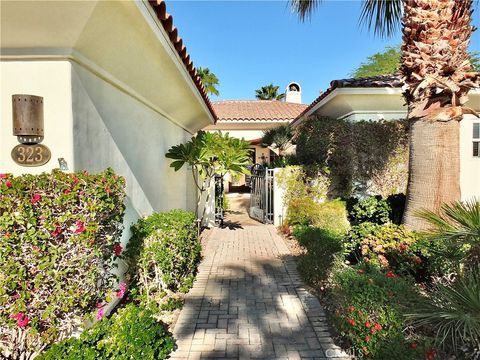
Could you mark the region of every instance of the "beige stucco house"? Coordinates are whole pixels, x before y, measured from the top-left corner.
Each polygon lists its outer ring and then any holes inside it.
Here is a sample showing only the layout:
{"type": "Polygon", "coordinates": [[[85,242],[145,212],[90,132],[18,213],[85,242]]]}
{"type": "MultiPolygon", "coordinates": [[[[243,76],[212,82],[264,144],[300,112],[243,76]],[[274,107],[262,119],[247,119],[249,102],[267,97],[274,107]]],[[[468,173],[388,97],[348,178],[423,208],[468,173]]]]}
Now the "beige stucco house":
{"type": "Polygon", "coordinates": [[[215,122],[215,114],[193,65],[163,2],[150,1],[109,1],[91,0],[87,1],[1,1],[1,51],[0,172],[8,172],[16,174],[48,172],[62,164],[68,171],[87,170],[94,173],[110,167],[127,180],[127,200],[126,227],[140,216],[173,208],[194,209],[196,191],[187,168],[175,173],[164,155],[171,146],[189,140],[192,134],[215,122]],[[43,96],[44,118],[44,137],[41,143],[50,149],[51,159],[46,164],[35,167],[25,167],[15,162],[11,155],[12,149],[19,143],[17,137],[12,135],[12,97],[15,93],[43,96]]]}
{"type": "MultiPolygon", "coordinates": [[[[395,75],[353,79],[332,80],[329,88],[310,104],[290,125],[294,127],[298,126],[305,119],[312,114],[339,119],[347,119],[352,121],[365,120],[397,119],[406,118],[407,110],[402,94],[400,77],[395,75]]],[[[462,199],[467,200],[475,197],[480,199],[480,119],[472,115],[465,115],[460,127],[460,183],[462,199]]],[[[480,88],[470,92],[467,106],[480,113],[480,88]]]]}
{"type": "MultiPolygon", "coordinates": [[[[301,103],[301,88],[299,84],[292,82],[287,87],[285,93],[285,97],[283,101],[273,100],[229,100],[213,102],[212,104],[218,119],[216,123],[208,126],[203,130],[210,131],[217,131],[228,134],[233,137],[242,138],[250,142],[252,151],[252,163],[265,164],[271,163],[276,155],[276,150],[261,146],[261,139],[265,130],[282,125],[289,124],[303,112],[308,106],[301,103]]],[[[245,183],[245,177],[237,179],[229,179],[230,190],[235,190],[235,187],[242,187],[245,183]]]]}

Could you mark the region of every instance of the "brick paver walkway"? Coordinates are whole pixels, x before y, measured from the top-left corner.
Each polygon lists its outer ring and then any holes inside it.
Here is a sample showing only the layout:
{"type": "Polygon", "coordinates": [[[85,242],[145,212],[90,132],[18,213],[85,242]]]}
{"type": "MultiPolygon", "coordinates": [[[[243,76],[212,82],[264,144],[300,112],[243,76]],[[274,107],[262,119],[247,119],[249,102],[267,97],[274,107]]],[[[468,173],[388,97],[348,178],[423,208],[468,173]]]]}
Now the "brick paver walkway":
{"type": "Polygon", "coordinates": [[[325,323],[325,314],[317,299],[305,289],[298,275],[294,260],[290,257],[288,248],[273,226],[246,226],[235,230],[214,228],[206,246],[204,258],[200,266],[196,282],[187,296],[185,305],[175,326],[174,333],[178,348],[172,355],[172,359],[219,359],[321,359],[345,357],[332,341],[325,323]]]}

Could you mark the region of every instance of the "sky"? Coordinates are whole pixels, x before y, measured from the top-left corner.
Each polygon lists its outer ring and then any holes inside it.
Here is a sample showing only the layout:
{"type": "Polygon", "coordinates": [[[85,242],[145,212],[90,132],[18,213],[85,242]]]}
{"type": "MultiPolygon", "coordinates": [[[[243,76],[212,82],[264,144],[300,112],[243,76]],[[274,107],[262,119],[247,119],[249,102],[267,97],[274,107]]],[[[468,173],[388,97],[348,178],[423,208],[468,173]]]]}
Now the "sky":
{"type": "MultiPolygon", "coordinates": [[[[211,100],[245,99],[255,99],[255,89],[271,83],[279,85],[282,93],[290,81],[298,82],[302,88],[302,102],[309,103],[329,87],[330,81],[348,77],[368,56],[381,51],[387,46],[393,46],[401,44],[401,34],[400,30],[393,36],[386,39],[377,37],[364,26],[359,25],[361,1],[331,0],[323,0],[309,21],[301,22],[296,15],[291,13],[288,1],[193,1],[167,0],[167,10],[173,17],[176,26],[196,67],[208,67],[219,79],[219,97],[211,95],[211,100]]],[[[470,47],[471,51],[480,51],[480,30],[474,33],[470,47]]],[[[480,28],[480,8],[474,14],[473,24],[480,28]]]]}

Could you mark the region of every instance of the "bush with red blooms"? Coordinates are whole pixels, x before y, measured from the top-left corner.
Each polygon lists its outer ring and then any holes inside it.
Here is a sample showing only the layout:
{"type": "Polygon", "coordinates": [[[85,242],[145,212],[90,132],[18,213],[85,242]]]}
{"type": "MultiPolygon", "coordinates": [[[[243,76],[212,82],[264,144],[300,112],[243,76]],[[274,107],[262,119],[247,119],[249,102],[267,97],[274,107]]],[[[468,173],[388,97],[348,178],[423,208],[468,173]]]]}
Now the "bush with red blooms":
{"type": "Polygon", "coordinates": [[[357,269],[349,267],[335,272],[332,281],[331,299],[334,306],[334,319],[339,330],[355,353],[367,358],[378,359],[388,359],[392,353],[400,360],[424,359],[432,343],[426,338],[414,338],[412,334],[404,332],[406,325],[404,314],[421,301],[420,295],[416,292],[414,286],[406,279],[398,276],[392,271],[382,272],[375,268],[357,269]]]}
{"type": "Polygon", "coordinates": [[[124,209],[125,181],[108,169],[101,173],[92,176],[86,172],[70,174],[56,171],[49,174],[13,176],[9,174],[0,174],[0,354],[8,358],[16,358],[37,352],[46,345],[67,335],[76,326],[80,324],[84,316],[119,294],[123,296],[125,284],[118,286],[111,270],[122,250],[119,240],[121,234],[124,209]]]}

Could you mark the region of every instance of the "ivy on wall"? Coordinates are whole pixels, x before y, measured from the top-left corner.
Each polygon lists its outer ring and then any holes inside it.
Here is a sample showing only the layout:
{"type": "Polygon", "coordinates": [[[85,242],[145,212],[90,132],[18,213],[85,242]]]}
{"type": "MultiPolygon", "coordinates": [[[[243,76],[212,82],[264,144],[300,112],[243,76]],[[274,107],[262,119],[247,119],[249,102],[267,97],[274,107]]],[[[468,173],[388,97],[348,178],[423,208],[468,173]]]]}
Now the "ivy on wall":
{"type": "Polygon", "coordinates": [[[355,122],[333,119],[314,115],[305,120],[297,130],[295,139],[297,146],[297,160],[302,164],[321,168],[329,174],[331,181],[329,191],[331,197],[341,196],[346,197],[354,195],[369,193],[385,196],[396,193],[405,192],[408,176],[408,137],[407,124],[406,120],[361,121],[355,122]]]}

